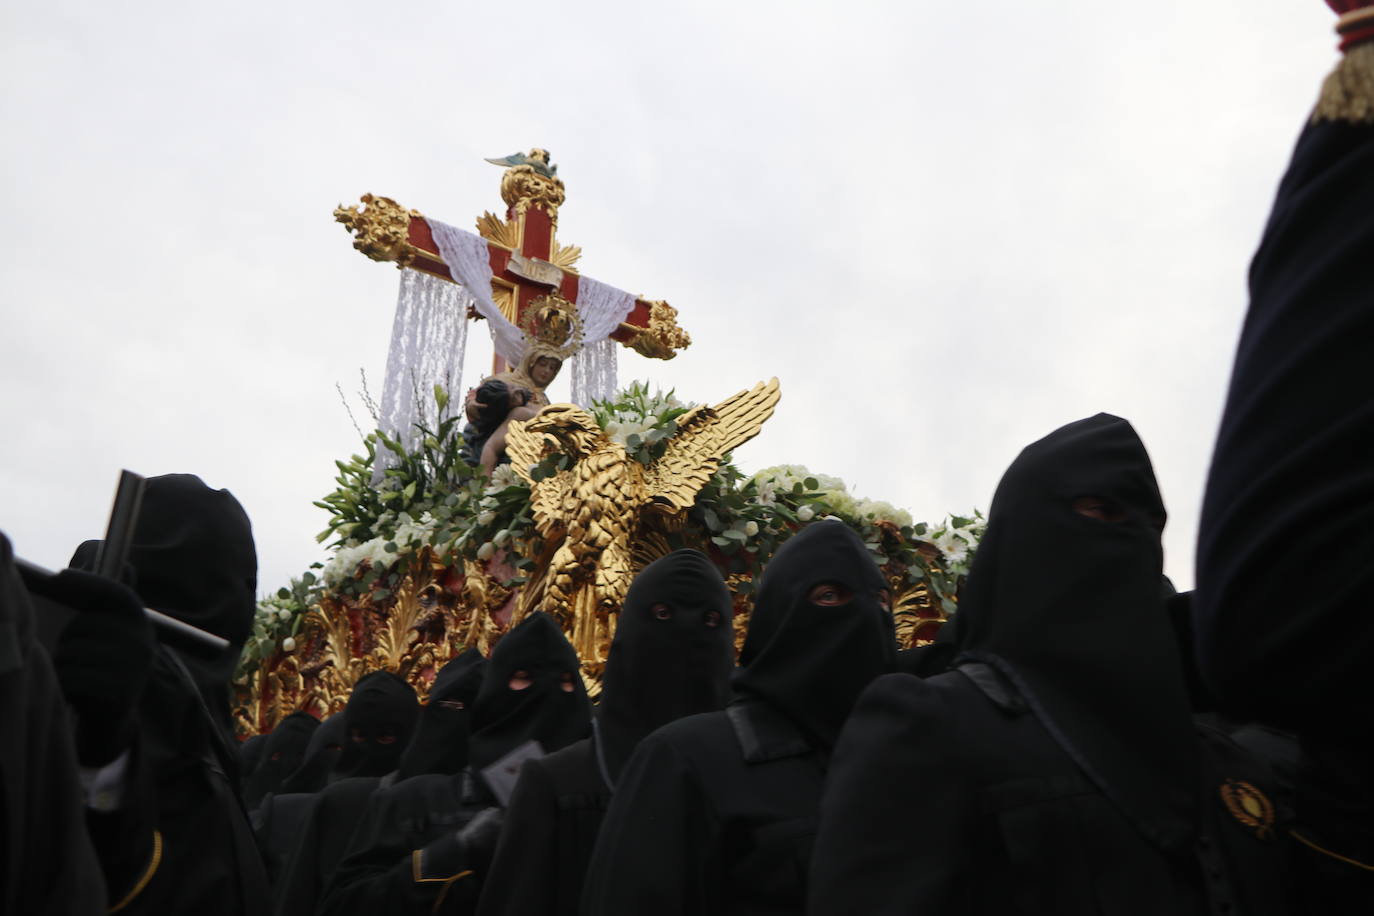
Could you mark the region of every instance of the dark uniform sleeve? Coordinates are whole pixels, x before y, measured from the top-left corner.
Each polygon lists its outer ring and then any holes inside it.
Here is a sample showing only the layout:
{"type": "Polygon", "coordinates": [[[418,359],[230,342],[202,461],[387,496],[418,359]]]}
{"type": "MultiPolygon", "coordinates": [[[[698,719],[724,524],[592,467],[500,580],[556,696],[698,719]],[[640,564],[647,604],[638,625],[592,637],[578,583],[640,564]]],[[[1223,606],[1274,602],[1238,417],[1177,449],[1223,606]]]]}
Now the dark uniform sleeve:
{"type": "MultiPolygon", "coordinates": [[[[1197,559],[1196,621],[1200,663],[1225,715],[1309,732],[1373,728],[1374,661],[1374,433],[1374,124],[1344,121],[1330,111],[1333,87],[1348,95],[1360,87],[1350,81],[1340,87],[1328,82],[1317,118],[1302,132],[1250,271],[1250,309],[1245,320],[1204,499],[1197,559]]],[[[1374,69],[1373,47],[1355,48],[1374,69]]]]}
{"type": "Polygon", "coordinates": [[[557,826],[558,809],[554,786],[544,767],[535,759],[524,764],[510,801],[494,859],[485,880],[477,912],[478,916],[524,916],[528,914],[552,914],[556,912],[558,863],[557,826]]]}
{"type": "Polygon", "coordinates": [[[36,640],[34,610],[13,566],[10,542],[0,534],[0,716],[4,722],[4,741],[0,750],[0,913],[67,913],[84,916],[105,912],[106,895],[100,867],[83,824],[84,813],[66,706],[49,657],[36,640]]]}
{"type": "Polygon", "coordinates": [[[719,901],[723,879],[719,825],[696,772],[671,743],[655,733],[642,741],[622,774],[600,832],[586,879],[582,901],[583,916],[634,916],[651,913],[661,916],[706,916],[720,912],[719,901]]]}
{"type": "Polygon", "coordinates": [[[879,678],[861,695],[837,742],[821,805],[817,837],[813,853],[807,913],[816,916],[862,914],[970,913],[970,890],[977,878],[972,869],[970,825],[978,810],[964,786],[956,758],[949,755],[953,740],[945,711],[934,690],[915,677],[897,673],[879,678]]]}
{"type": "MultiPolygon", "coordinates": [[[[465,850],[456,833],[461,824],[418,826],[421,818],[416,806],[429,807],[428,803],[387,790],[375,793],[346,853],[328,886],[318,911],[323,916],[397,916],[448,911],[469,912],[475,906],[478,884],[474,869],[467,867],[465,850]]],[[[457,806],[452,798],[436,798],[434,808],[454,810],[457,806]]],[[[398,788],[408,790],[406,782],[398,788]]]]}

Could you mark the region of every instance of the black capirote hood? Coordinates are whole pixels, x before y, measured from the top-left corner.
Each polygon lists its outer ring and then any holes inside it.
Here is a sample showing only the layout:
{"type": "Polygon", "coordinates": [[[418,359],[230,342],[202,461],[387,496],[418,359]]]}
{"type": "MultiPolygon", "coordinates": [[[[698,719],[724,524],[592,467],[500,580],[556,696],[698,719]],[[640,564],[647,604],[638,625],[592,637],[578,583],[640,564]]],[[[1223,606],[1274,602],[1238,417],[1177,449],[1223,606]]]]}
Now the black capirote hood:
{"type": "Polygon", "coordinates": [[[645,566],[632,582],[621,610],[603,674],[603,687],[596,713],[600,747],[612,781],[617,778],[639,740],[657,728],[680,717],[722,709],[729,699],[729,679],[733,666],[733,610],[731,596],[718,569],[699,551],[682,548],[645,566]]]}
{"type": "Polygon", "coordinates": [[[896,649],[892,614],[879,596],[888,586],[869,550],[855,532],[839,520],[824,520],[810,524],[782,545],[763,572],[733,687],[738,698],[763,700],[787,715],[817,749],[830,749],[860,692],[876,677],[895,669],[896,649]],[[835,584],[850,596],[845,604],[824,606],[812,602],[811,591],[821,584],[835,584]]]}
{"type": "Polygon", "coordinates": [[[321,791],[330,780],[333,768],[343,751],[343,746],[347,739],[347,724],[343,713],[339,712],[325,719],[311,735],[300,766],[282,782],[281,793],[311,793],[321,791]]]}
{"type": "Polygon", "coordinates": [[[243,800],[249,810],[255,809],[265,795],[279,791],[282,783],[302,764],[311,736],[321,723],[308,713],[296,711],[281,720],[266,737],[262,752],[254,769],[244,777],[243,800]]]}
{"type": "Polygon", "coordinates": [[[476,648],[470,648],[446,663],[435,676],[427,703],[421,709],[417,728],[400,761],[399,778],[404,779],[426,773],[459,773],[467,764],[472,709],[482,681],[486,660],[476,648]]]}
{"type": "MultiPolygon", "coordinates": [[[[228,490],[210,488],[195,474],[171,474],[148,478],[127,562],[133,580],[129,583],[148,607],[226,639],[231,645],[218,659],[205,659],[198,654],[181,657],[204,693],[226,686],[253,625],[256,597],[257,561],[250,521],[241,504],[228,490]]],[[[87,541],[77,549],[69,566],[92,570],[100,541],[87,541]]]]}
{"type": "Polygon", "coordinates": [[[961,596],[958,629],[962,657],[991,663],[1014,682],[1042,723],[1101,790],[1158,847],[1177,850],[1192,839],[1196,805],[1197,754],[1181,662],[1161,591],[1163,505],[1148,455],[1130,423],[1116,416],[1100,414],[1065,426],[1025,448],[1003,476],[992,502],[987,526],[961,596]],[[1106,521],[1078,514],[1073,505],[1081,496],[1102,500],[1118,518],[1106,521]]]}
{"type": "Polygon", "coordinates": [[[406,681],[390,671],[375,671],[359,679],[342,714],[347,727],[343,751],[333,768],[335,777],[366,776],[382,776],[396,769],[403,753],[412,736],[419,713],[418,699],[414,690],[406,681]]]}
{"type": "Polygon", "coordinates": [[[590,728],[590,705],[582,682],[578,657],[556,622],[544,612],[533,613],[502,637],[491,654],[473,710],[469,757],[471,767],[480,771],[527,741],[537,740],[547,754],[588,736],[590,728]],[[522,690],[511,689],[510,683],[515,672],[523,672],[531,682],[522,690]],[[571,675],[571,690],[564,690],[565,675],[571,675]]]}

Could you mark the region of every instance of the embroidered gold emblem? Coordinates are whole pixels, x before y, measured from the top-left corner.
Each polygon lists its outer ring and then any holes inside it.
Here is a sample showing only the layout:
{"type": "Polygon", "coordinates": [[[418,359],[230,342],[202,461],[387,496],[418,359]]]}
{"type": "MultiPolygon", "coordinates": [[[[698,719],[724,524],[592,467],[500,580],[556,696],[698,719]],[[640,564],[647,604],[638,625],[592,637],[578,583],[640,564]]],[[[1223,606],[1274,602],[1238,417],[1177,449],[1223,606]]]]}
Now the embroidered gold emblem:
{"type": "Polygon", "coordinates": [[[1227,779],[1219,790],[1221,798],[1230,814],[1240,823],[1255,830],[1257,837],[1261,839],[1268,839],[1272,836],[1275,819],[1274,806],[1264,793],[1253,785],[1245,781],[1227,779]]]}

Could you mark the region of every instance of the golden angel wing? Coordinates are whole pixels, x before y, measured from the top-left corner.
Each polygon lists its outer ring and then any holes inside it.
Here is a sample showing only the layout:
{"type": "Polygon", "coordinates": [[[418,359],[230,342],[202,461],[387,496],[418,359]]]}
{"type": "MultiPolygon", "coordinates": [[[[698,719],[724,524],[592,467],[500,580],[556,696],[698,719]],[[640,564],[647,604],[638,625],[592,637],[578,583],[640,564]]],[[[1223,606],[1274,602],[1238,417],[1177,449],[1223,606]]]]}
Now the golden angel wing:
{"type": "Polygon", "coordinates": [[[669,440],[664,455],[646,470],[646,482],[652,508],[668,514],[691,508],[699,491],[717,469],[724,456],[756,435],[771,416],[780,396],[779,380],[774,379],[738,393],[713,407],[699,407],[683,415],[678,422],[678,432],[669,440]]]}
{"type": "Polygon", "coordinates": [[[568,469],[539,481],[533,480],[531,469],[550,454],[560,450],[557,440],[546,434],[532,431],[526,428],[530,421],[515,421],[510,423],[507,432],[506,452],[515,473],[531,487],[531,510],[536,526],[546,539],[564,525],[564,504],[573,489],[573,475],[568,469]]]}

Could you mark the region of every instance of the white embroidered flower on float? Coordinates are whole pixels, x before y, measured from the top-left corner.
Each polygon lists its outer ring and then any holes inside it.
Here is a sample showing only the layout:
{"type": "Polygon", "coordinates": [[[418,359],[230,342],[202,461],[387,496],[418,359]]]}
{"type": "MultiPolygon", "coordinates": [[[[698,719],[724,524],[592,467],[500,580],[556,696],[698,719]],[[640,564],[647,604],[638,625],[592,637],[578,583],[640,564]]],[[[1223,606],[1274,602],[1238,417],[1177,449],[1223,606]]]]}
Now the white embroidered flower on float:
{"type": "Polygon", "coordinates": [[[942,553],[950,564],[960,564],[967,558],[969,545],[967,541],[952,529],[941,529],[930,541],[942,553]]]}

